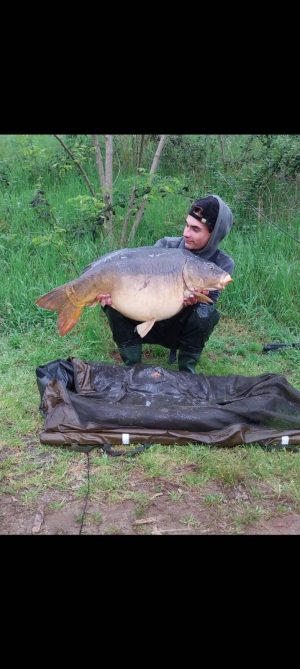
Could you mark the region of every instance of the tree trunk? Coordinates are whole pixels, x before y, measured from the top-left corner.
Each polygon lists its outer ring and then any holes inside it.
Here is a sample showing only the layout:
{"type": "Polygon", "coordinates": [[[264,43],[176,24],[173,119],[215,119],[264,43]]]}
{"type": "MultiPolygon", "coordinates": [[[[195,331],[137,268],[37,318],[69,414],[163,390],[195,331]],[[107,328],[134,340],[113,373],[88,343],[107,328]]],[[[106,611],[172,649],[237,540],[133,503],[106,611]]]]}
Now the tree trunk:
{"type": "Polygon", "coordinates": [[[113,174],[112,165],[113,153],[112,136],[110,135],[105,136],[106,149],[105,152],[105,171],[104,168],[100,145],[97,135],[91,135],[92,142],[95,148],[96,160],[101,191],[106,205],[105,214],[105,222],[104,226],[105,230],[108,234],[112,234],[112,221],[113,217],[112,206],[112,172],[113,174]]]}
{"type": "Polygon", "coordinates": [[[222,135],[218,135],[221,151],[223,166],[224,166],[224,170],[226,170],[226,162],[224,150],[224,138],[222,135]]]}
{"type": "Polygon", "coordinates": [[[137,186],[135,184],[132,189],[129,203],[126,215],[124,219],[122,230],[121,239],[121,247],[123,247],[127,241],[127,234],[128,224],[132,209],[134,207],[137,190],[137,186]]]}
{"type": "MultiPolygon", "coordinates": [[[[150,169],[149,185],[151,185],[152,180],[155,173],[158,167],[161,155],[166,139],[167,135],[161,135],[155,155],[150,169]]],[[[138,210],[133,224],[130,232],[129,239],[130,243],[134,238],[137,230],[143,215],[147,200],[145,196],[138,210]]]]}
{"type": "Polygon", "coordinates": [[[108,230],[109,234],[112,234],[112,223],[113,217],[112,204],[112,200],[113,170],[113,135],[105,135],[106,149],[105,165],[106,191],[107,214],[108,230]]]}
{"type": "Polygon", "coordinates": [[[161,135],[156,152],[153,161],[150,171],[150,175],[152,175],[156,172],[164,145],[166,140],[167,135],[161,135]]]}
{"type": "Polygon", "coordinates": [[[141,165],[143,152],[144,146],[145,135],[141,135],[140,145],[139,148],[137,164],[137,168],[138,170],[141,165]]]}
{"type": "Polygon", "coordinates": [[[138,144],[137,135],[131,135],[131,140],[132,158],[132,162],[131,160],[132,168],[135,169],[136,169],[138,157],[138,144]]]}
{"type": "Polygon", "coordinates": [[[95,149],[96,158],[96,162],[98,171],[100,186],[104,194],[105,188],[105,175],[103,163],[99,141],[97,135],[91,135],[92,142],[95,149]]]}

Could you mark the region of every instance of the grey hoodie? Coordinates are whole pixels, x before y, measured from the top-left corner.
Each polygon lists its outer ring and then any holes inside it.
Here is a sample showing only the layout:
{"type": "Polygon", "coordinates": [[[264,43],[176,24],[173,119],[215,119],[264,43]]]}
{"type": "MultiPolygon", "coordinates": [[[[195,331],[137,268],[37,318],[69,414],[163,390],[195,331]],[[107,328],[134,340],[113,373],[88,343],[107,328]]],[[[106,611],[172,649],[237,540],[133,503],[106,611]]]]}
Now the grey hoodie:
{"type": "MultiPolygon", "coordinates": [[[[229,232],[233,224],[233,218],[232,213],[228,205],[216,194],[211,194],[219,201],[219,212],[212,234],[205,247],[191,252],[195,255],[199,256],[199,258],[213,262],[225,271],[232,275],[234,268],[234,260],[227,254],[223,251],[218,249],[218,245],[229,232]]],[[[185,248],[184,238],[182,237],[165,237],[157,241],[154,245],[155,247],[174,248],[185,248]]],[[[221,291],[214,291],[209,293],[212,300],[216,303],[221,291]]]]}

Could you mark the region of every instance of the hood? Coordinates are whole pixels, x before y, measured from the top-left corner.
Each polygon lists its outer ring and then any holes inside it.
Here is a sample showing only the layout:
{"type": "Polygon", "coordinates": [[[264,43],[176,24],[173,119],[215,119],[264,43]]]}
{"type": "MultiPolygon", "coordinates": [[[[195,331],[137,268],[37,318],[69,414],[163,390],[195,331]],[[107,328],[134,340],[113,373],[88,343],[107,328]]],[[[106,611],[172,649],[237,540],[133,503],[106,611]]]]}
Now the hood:
{"type": "Polygon", "coordinates": [[[230,231],[233,224],[233,216],[230,208],[218,195],[214,194],[210,194],[218,200],[219,204],[219,211],[218,215],[213,231],[209,240],[205,247],[201,249],[192,252],[200,256],[204,259],[209,259],[217,250],[219,244],[223,239],[230,231]]]}

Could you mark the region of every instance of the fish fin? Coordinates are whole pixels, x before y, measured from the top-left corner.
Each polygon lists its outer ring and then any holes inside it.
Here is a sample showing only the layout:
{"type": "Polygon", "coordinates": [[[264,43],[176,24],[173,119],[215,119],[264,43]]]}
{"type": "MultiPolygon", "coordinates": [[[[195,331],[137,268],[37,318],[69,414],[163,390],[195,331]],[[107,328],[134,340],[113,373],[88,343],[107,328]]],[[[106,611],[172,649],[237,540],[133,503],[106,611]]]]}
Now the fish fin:
{"type": "Polygon", "coordinates": [[[63,336],[69,332],[74,326],[80,317],[82,310],[81,306],[74,305],[72,301],[69,298],[66,292],[66,285],[63,285],[54,289],[36,300],[37,305],[45,309],[53,311],[57,310],[59,315],[58,318],[57,325],[60,335],[63,336]]]}
{"type": "Polygon", "coordinates": [[[53,311],[58,310],[58,311],[63,307],[65,303],[68,298],[65,291],[65,285],[56,288],[44,295],[40,297],[36,300],[36,304],[41,307],[45,309],[53,311]]]}
{"type": "Polygon", "coordinates": [[[209,297],[203,294],[200,294],[196,295],[199,302],[209,303],[213,303],[213,300],[209,297]]]}
{"type": "Polygon", "coordinates": [[[82,312],[82,308],[77,308],[70,302],[64,306],[64,308],[59,311],[59,315],[57,325],[60,335],[63,336],[67,334],[75,325],[79,319],[82,312]]]}
{"type": "Polygon", "coordinates": [[[142,339],[149,331],[150,331],[154,324],[156,320],[157,319],[152,319],[139,324],[139,325],[136,326],[136,330],[142,339]]]}

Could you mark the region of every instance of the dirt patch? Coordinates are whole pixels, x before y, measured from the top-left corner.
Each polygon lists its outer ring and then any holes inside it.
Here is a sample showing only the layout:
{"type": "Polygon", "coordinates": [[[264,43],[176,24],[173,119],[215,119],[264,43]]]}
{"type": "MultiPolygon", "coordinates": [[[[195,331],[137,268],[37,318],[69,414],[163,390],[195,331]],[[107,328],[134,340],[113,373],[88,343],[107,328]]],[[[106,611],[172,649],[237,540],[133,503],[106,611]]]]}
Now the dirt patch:
{"type": "Polygon", "coordinates": [[[288,513],[283,516],[271,518],[266,522],[262,522],[257,525],[248,527],[244,533],[248,535],[300,535],[300,514],[296,513],[288,513]]]}
{"type": "MultiPolygon", "coordinates": [[[[182,501],[174,503],[167,499],[165,495],[152,501],[143,512],[137,513],[137,506],[134,501],[128,500],[115,504],[89,502],[87,508],[82,529],[82,534],[166,534],[193,534],[214,533],[213,529],[210,524],[210,514],[204,509],[199,508],[199,502],[198,495],[189,494],[187,498],[183,497],[182,501]]],[[[0,525],[1,534],[80,534],[84,504],[82,500],[74,499],[65,502],[63,508],[53,509],[47,504],[40,503],[29,506],[23,505],[12,499],[6,499],[2,506],[0,525]]]]}
{"type": "Polygon", "coordinates": [[[94,535],[122,534],[131,535],[163,535],[258,534],[300,534],[300,514],[293,511],[277,513],[276,502],[261,505],[260,510],[264,517],[251,524],[251,513],[257,513],[257,506],[251,505],[251,495],[240,489],[225,491],[219,484],[207,485],[196,491],[171,482],[158,479],[142,480],[135,488],[141,496],[139,500],[128,499],[115,503],[88,500],[85,516],[83,520],[84,499],[78,499],[71,493],[67,496],[58,491],[46,491],[36,502],[29,504],[21,503],[17,496],[3,495],[1,502],[0,534],[65,535],[89,534],[94,535]]]}
{"type": "MultiPolygon", "coordinates": [[[[258,534],[295,535],[300,534],[300,509],[288,499],[280,497],[264,482],[256,480],[227,485],[217,480],[211,480],[205,484],[188,484],[185,477],[197,472],[197,465],[192,463],[177,465],[165,476],[154,476],[137,466],[132,471],[128,470],[123,484],[114,487],[113,470],[109,470],[108,486],[98,483],[96,488],[91,486],[84,516],[85,503],[86,467],[85,455],[67,464],[70,485],[58,490],[56,486],[44,485],[46,479],[42,479],[43,487],[39,495],[29,500],[27,495],[31,493],[30,482],[26,488],[27,499],[22,492],[7,492],[0,497],[0,535],[110,535],[115,534],[138,535],[193,535],[258,534]]],[[[38,473],[42,465],[46,476],[56,456],[55,450],[42,450],[38,444],[28,440],[26,444],[26,463],[34,462],[38,473]]],[[[18,455],[18,449],[2,448],[0,455],[3,464],[6,458],[18,455]]],[[[91,460],[91,477],[97,474],[97,465],[91,460]]],[[[14,466],[7,471],[8,480],[14,466]]]]}

